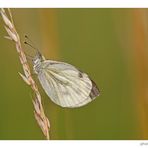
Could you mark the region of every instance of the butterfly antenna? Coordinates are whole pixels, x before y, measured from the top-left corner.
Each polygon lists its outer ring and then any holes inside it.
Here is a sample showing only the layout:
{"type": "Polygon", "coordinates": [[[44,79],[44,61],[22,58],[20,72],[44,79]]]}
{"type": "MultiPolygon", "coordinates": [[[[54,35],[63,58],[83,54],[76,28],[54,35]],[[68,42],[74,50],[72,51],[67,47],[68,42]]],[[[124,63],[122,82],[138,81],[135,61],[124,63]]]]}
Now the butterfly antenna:
{"type": "Polygon", "coordinates": [[[27,42],[25,41],[24,43],[28,45],[37,51],[40,52],[40,50],[34,46],[34,44],[32,40],[26,34],[25,37],[30,43],[27,42]],[[30,43],[31,43],[31,44],[30,43]]]}
{"type": "Polygon", "coordinates": [[[34,45],[34,42],[26,35],[25,34],[25,38],[29,41],[34,45]]]}
{"type": "Polygon", "coordinates": [[[25,41],[24,44],[28,45],[29,46],[35,50],[36,51],[40,51],[38,49],[33,46],[29,43],[25,41]]]}
{"type": "Polygon", "coordinates": [[[27,59],[32,61],[34,57],[29,55],[25,53],[27,59]]]}

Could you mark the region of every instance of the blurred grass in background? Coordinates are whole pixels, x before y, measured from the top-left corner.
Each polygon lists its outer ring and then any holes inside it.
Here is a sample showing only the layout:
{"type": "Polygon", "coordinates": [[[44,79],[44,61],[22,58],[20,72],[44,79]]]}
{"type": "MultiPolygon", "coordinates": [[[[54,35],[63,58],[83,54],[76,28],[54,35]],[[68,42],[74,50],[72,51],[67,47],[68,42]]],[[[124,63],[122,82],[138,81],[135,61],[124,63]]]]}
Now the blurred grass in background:
{"type": "MultiPolygon", "coordinates": [[[[12,12],[16,27],[23,41],[25,33],[33,40],[36,47],[40,49],[47,59],[64,61],[74,65],[90,75],[93,80],[97,83],[101,91],[101,95],[94,101],[86,106],[75,109],[67,109],[61,108],[50,101],[50,100],[39,85],[43,100],[45,111],[51,123],[51,139],[81,139],[116,140],[121,139],[125,140],[138,139],[148,139],[148,70],[148,63],[147,59],[148,51],[148,9],[12,9],[12,12]]],[[[44,139],[43,135],[34,118],[31,97],[32,93],[30,88],[24,83],[18,74],[22,70],[14,44],[2,37],[7,34],[4,29],[2,19],[0,19],[0,68],[0,93],[0,139],[44,139]]],[[[31,48],[25,47],[27,53],[32,54],[31,48]]]]}

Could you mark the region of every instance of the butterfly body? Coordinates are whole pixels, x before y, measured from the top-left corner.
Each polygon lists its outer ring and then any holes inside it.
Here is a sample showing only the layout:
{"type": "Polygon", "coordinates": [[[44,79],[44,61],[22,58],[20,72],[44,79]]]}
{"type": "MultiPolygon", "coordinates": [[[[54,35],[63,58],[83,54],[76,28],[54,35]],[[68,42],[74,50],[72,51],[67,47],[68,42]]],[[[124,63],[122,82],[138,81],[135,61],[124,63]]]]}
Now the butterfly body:
{"type": "Polygon", "coordinates": [[[38,51],[38,54],[34,57],[33,62],[33,67],[35,72],[38,76],[38,78],[42,86],[46,93],[51,99],[53,102],[62,107],[74,108],[83,106],[95,99],[100,93],[95,83],[90,79],[88,75],[80,71],[75,67],[74,66],[67,63],[49,60],[45,60],[45,59],[38,51]]]}

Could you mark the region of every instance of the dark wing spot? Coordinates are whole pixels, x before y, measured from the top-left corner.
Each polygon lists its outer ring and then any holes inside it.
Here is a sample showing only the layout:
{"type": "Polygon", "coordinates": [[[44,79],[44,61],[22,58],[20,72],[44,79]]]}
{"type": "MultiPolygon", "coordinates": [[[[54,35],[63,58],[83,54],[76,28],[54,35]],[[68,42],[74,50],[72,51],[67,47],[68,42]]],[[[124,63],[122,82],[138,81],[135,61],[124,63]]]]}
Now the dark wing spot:
{"type": "Polygon", "coordinates": [[[92,99],[99,95],[100,93],[100,92],[97,86],[93,80],[91,80],[92,84],[92,88],[90,94],[89,95],[91,99],[92,99]]]}
{"type": "Polygon", "coordinates": [[[80,72],[79,71],[78,76],[79,78],[83,78],[83,74],[80,72]]]}

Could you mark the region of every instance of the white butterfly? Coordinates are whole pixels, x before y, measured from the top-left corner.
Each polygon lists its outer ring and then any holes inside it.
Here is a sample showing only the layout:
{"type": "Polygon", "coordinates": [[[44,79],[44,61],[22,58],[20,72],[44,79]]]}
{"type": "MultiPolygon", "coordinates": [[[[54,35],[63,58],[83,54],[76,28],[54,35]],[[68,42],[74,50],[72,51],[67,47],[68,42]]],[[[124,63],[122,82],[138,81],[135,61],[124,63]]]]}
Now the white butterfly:
{"type": "Polygon", "coordinates": [[[80,107],[87,104],[88,103],[95,99],[96,96],[99,96],[100,93],[95,83],[90,79],[88,75],[78,70],[78,69],[71,65],[63,62],[54,61],[50,60],[45,60],[45,58],[41,55],[42,54],[38,51],[36,55],[33,59],[33,67],[34,71],[38,76],[38,78],[42,86],[46,93],[51,99],[53,102],[62,107],[66,107],[71,108],[80,107]]]}

